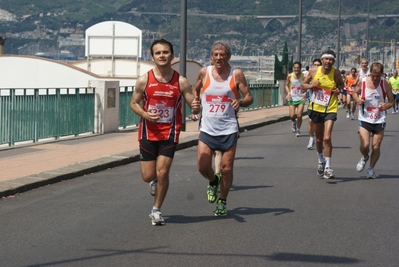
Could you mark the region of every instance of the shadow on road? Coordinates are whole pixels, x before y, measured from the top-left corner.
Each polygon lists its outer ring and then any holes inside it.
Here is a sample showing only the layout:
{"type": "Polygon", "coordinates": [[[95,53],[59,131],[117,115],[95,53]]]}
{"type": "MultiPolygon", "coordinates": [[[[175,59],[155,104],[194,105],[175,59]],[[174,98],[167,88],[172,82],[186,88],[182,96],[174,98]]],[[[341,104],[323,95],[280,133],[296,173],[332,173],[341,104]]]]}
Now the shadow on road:
{"type": "Polygon", "coordinates": [[[164,216],[168,224],[174,223],[179,224],[195,223],[218,220],[233,219],[239,222],[246,222],[245,218],[241,216],[265,214],[272,213],[276,216],[288,213],[295,212],[291,209],[281,208],[258,208],[244,207],[240,207],[232,210],[228,210],[228,215],[223,217],[211,216],[192,216],[178,215],[164,216]]]}
{"type": "Polygon", "coordinates": [[[356,259],[347,257],[342,257],[326,255],[313,255],[309,254],[289,253],[277,253],[267,257],[270,259],[276,261],[297,262],[321,263],[338,264],[336,263],[343,264],[348,264],[359,263],[360,261],[356,259]]]}

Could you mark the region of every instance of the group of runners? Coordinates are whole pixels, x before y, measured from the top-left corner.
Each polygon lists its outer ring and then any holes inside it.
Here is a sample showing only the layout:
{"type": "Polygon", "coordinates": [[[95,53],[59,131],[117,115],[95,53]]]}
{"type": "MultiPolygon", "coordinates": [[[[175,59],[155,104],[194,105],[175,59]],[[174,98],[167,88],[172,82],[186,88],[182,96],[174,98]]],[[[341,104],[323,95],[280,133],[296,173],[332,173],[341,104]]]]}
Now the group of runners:
{"type": "Polygon", "coordinates": [[[334,50],[325,50],[322,54],[320,59],[315,59],[311,68],[301,74],[301,62],[293,62],[293,72],[288,75],[285,88],[287,93],[286,98],[289,105],[289,111],[292,124],[292,131],[299,137],[306,94],[308,98],[308,125],[309,141],[307,149],[312,149],[315,135],[318,160],[317,174],[327,179],[336,178],[333,171],[331,158],[333,148],[331,139],[334,123],[337,119],[339,100],[347,111],[347,118],[354,120],[357,107],[358,109],[358,117],[361,158],[356,166],[356,170],[360,172],[364,170],[366,163],[370,159],[369,167],[367,171],[367,178],[372,179],[377,177],[374,168],[380,156],[380,148],[386,126],[387,109],[393,108],[392,113],[398,113],[398,103],[399,79],[397,70],[393,71],[392,76],[389,80],[385,78],[383,64],[374,61],[369,68],[367,59],[361,59],[359,74],[356,68],[352,68],[350,74],[346,75],[345,71],[341,72],[333,66],[336,56],[334,50]]]}
{"type": "MultiPolygon", "coordinates": [[[[140,163],[142,180],[150,184],[150,192],[154,197],[154,203],[150,215],[152,225],[166,225],[160,210],[169,188],[169,174],[182,126],[182,109],[184,101],[191,107],[193,119],[199,120],[199,132],[197,156],[198,171],[208,182],[206,193],[207,202],[216,203],[215,216],[227,216],[227,197],[233,182],[233,169],[239,131],[237,113],[240,107],[247,107],[252,104],[253,99],[242,70],[232,67],[229,63],[231,55],[230,47],[225,42],[215,42],[211,49],[211,65],[201,69],[192,88],[187,79],[172,69],[171,64],[174,57],[173,45],[164,39],[154,40],[151,46],[151,53],[155,67],[137,79],[130,105],[131,109],[141,117],[138,134],[140,150],[140,163]],[[215,169],[212,163],[216,154],[215,169]]],[[[344,94],[345,83],[340,71],[334,67],[336,55],[333,50],[322,51],[320,59],[316,59],[306,75],[301,73],[301,62],[294,62],[294,72],[288,75],[286,83],[286,90],[292,129],[296,136],[301,135],[302,116],[306,95],[309,99],[308,110],[308,132],[310,136],[308,149],[312,148],[315,140],[318,161],[317,174],[327,179],[334,178],[331,156],[333,148],[331,138],[333,127],[337,117],[339,96],[344,94]]],[[[370,164],[367,174],[367,178],[376,178],[374,167],[379,157],[380,146],[386,125],[386,110],[395,106],[391,83],[382,78],[383,66],[376,61],[368,69],[368,61],[362,62],[362,67],[357,80],[348,87],[353,101],[359,108],[359,129],[361,158],[355,169],[362,171],[370,158],[370,164]],[[370,155],[370,132],[372,149],[370,155]]],[[[354,109],[351,109],[349,114],[354,116],[354,109]]]]}

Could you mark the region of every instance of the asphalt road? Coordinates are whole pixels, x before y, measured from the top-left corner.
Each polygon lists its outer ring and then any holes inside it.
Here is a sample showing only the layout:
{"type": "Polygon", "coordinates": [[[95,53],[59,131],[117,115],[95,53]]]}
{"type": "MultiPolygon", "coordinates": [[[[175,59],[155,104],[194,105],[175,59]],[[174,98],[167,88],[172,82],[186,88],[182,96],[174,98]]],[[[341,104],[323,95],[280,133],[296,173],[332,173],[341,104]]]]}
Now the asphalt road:
{"type": "Polygon", "coordinates": [[[213,212],[215,205],[206,202],[206,180],[200,176],[196,168],[196,146],[176,152],[174,163],[171,171],[169,191],[162,210],[166,223],[163,227],[153,227],[148,216],[153,203],[147,185],[141,180],[139,162],[43,187],[0,201],[0,266],[355,266],[399,266],[399,203],[398,199],[399,185],[398,165],[399,115],[388,114],[388,126],[382,147],[382,155],[376,167],[378,179],[366,180],[365,172],[357,173],[355,167],[360,157],[358,149],[357,122],[348,120],[340,109],[339,118],[334,128],[333,137],[334,147],[332,165],[337,178],[333,180],[322,179],[316,175],[317,157],[315,150],[305,150],[309,138],[305,135],[297,138],[290,132],[290,122],[281,122],[242,133],[237,150],[235,165],[235,180],[227,202],[228,217],[214,217],[213,212]]]}

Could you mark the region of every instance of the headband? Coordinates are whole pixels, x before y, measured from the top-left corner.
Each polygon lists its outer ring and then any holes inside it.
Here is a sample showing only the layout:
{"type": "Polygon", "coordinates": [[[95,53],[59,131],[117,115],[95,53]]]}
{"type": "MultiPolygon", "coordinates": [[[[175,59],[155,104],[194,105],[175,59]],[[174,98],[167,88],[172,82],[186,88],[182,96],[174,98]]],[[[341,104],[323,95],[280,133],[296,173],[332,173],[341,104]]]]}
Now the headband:
{"type": "Polygon", "coordinates": [[[321,59],[328,57],[331,58],[335,59],[335,56],[331,54],[323,54],[321,57],[321,59]]]}

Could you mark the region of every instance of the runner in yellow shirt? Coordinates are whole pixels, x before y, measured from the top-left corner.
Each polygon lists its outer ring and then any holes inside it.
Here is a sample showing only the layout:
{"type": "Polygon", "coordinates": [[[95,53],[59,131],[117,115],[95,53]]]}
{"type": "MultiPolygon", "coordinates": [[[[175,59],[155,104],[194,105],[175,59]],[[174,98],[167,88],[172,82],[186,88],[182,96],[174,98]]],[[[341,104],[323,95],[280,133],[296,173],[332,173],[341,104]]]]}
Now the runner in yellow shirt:
{"type": "Polygon", "coordinates": [[[391,84],[392,88],[392,92],[394,96],[395,102],[393,106],[392,114],[393,113],[399,113],[399,81],[398,70],[394,70],[391,77],[389,79],[389,83],[391,84]]]}
{"type": "Polygon", "coordinates": [[[309,103],[309,117],[314,124],[316,136],[316,145],[318,156],[318,167],[317,174],[327,179],[336,178],[331,167],[332,143],[331,138],[333,126],[337,118],[338,106],[338,96],[344,88],[344,83],[340,71],[332,66],[335,62],[336,55],[333,50],[328,49],[328,50],[322,52],[321,60],[323,65],[317,68],[312,68],[308,75],[304,80],[301,87],[305,90],[313,89],[310,105],[309,103]],[[324,142],[324,155],[323,152],[323,140],[324,142]]]}

